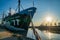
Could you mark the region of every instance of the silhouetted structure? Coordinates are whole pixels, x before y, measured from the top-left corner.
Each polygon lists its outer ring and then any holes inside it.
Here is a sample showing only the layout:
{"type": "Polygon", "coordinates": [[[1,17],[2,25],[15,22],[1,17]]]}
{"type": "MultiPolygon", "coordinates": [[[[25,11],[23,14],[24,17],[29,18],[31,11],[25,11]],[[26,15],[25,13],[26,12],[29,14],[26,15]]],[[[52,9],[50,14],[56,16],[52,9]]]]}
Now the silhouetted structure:
{"type": "Polygon", "coordinates": [[[60,22],[59,21],[58,26],[60,26],[60,22]]]}
{"type": "Polygon", "coordinates": [[[6,28],[7,30],[12,32],[15,33],[20,34],[26,36],[28,31],[28,28],[32,18],[33,18],[34,14],[36,11],[36,7],[31,7],[24,10],[20,11],[20,0],[18,0],[18,12],[12,15],[11,14],[11,7],[9,10],[9,15],[4,18],[3,18],[5,30],[6,28]],[[31,13],[31,17],[30,19],[30,15],[31,13]]]}

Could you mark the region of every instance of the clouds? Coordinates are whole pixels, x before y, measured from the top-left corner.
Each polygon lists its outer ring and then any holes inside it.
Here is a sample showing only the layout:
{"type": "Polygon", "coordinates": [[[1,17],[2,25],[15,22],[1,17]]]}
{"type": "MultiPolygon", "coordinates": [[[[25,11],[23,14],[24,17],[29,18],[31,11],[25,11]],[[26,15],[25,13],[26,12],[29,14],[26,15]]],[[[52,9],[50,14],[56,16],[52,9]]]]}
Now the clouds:
{"type": "MultiPolygon", "coordinates": [[[[11,15],[15,14],[17,12],[13,9],[11,9],[11,15]]],[[[9,11],[9,10],[7,10],[6,14],[8,17],[9,11]]]]}
{"type": "Polygon", "coordinates": [[[11,9],[11,15],[15,14],[16,11],[13,9],[11,9]]]}

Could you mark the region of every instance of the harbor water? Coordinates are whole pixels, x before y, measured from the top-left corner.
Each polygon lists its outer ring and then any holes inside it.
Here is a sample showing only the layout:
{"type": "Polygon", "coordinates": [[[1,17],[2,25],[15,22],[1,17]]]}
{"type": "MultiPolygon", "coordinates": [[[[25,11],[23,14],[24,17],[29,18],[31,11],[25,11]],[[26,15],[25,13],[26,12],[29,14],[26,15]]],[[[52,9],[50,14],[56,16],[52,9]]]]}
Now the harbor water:
{"type": "MultiPolygon", "coordinates": [[[[41,38],[43,40],[60,40],[60,34],[48,32],[49,31],[43,31],[36,29],[36,30],[41,38]]],[[[35,39],[35,37],[33,33],[32,29],[29,29],[27,36],[28,37],[35,39]]]]}
{"type": "MultiPolygon", "coordinates": [[[[60,40],[60,34],[57,34],[57,33],[52,33],[47,31],[42,31],[36,28],[36,31],[37,31],[38,35],[40,36],[42,40],[60,40]]],[[[2,38],[3,39],[3,38],[11,37],[12,36],[12,33],[9,33],[9,32],[3,30],[3,31],[0,31],[0,40],[2,38]]],[[[31,28],[30,27],[27,34],[27,37],[32,38],[32,39],[35,39],[34,33],[33,32],[31,28]]],[[[2,30],[2,29],[1,30],[2,30]]],[[[15,38],[16,38],[16,37],[15,38]]]]}

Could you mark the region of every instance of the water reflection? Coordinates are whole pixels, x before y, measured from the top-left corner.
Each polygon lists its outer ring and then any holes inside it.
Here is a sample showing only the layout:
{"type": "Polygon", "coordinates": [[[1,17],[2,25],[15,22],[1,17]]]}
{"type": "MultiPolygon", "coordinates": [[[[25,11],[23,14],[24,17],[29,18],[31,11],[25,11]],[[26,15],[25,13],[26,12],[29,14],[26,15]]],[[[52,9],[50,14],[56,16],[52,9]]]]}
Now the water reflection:
{"type": "MultiPolygon", "coordinates": [[[[37,29],[36,30],[41,38],[43,40],[60,40],[60,34],[50,33],[52,32],[46,31],[41,31],[37,29]]],[[[29,29],[27,36],[28,37],[35,39],[35,37],[33,33],[32,29],[29,29]]]]}
{"type": "MultiPolygon", "coordinates": [[[[37,29],[36,30],[38,34],[41,38],[43,40],[60,40],[60,34],[50,33],[52,32],[46,31],[41,31],[37,29]]],[[[0,38],[2,38],[11,37],[12,35],[13,34],[6,31],[2,31],[4,32],[0,32],[0,38]]],[[[35,39],[34,33],[33,32],[31,28],[29,28],[27,35],[27,37],[34,39],[35,39]]]]}
{"type": "Polygon", "coordinates": [[[60,40],[60,34],[57,34],[46,31],[43,31],[45,35],[50,39],[48,40],[60,40]]]}

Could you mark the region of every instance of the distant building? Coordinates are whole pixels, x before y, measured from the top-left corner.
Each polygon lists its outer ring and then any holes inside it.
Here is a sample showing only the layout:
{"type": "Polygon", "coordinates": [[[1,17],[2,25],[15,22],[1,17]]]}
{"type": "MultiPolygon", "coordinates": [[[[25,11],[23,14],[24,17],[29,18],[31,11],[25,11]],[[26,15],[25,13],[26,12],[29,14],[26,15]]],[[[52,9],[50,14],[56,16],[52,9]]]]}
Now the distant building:
{"type": "Polygon", "coordinates": [[[54,26],[57,26],[57,23],[55,21],[54,26]]]}
{"type": "Polygon", "coordinates": [[[60,22],[59,21],[58,26],[60,26],[60,22]]]}

